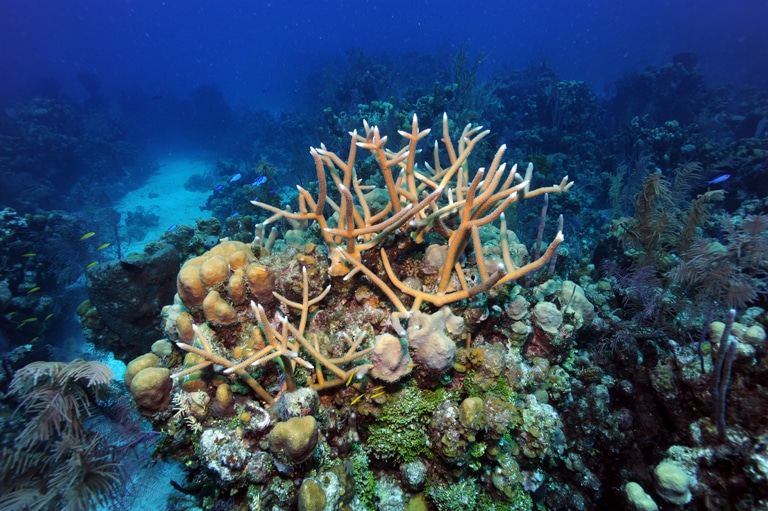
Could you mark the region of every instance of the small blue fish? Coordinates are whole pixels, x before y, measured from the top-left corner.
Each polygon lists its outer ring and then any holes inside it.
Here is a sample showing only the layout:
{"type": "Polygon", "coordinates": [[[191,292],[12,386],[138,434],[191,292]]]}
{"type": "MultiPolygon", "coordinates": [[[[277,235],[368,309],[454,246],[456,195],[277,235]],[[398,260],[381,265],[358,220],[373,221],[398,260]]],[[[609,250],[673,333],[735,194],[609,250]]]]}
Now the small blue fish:
{"type": "Polygon", "coordinates": [[[214,191],[219,191],[223,190],[224,186],[225,185],[219,185],[215,187],[214,191]]]}
{"type": "Polygon", "coordinates": [[[171,232],[177,229],[178,225],[179,224],[173,224],[168,228],[166,232],[171,232]]]}
{"type": "Polygon", "coordinates": [[[723,174],[713,179],[708,181],[707,184],[712,185],[721,183],[725,181],[731,177],[730,174],[723,174]]]}
{"type": "Polygon", "coordinates": [[[233,218],[237,217],[239,213],[237,212],[233,212],[235,213],[231,214],[229,218],[233,218]]]}
{"type": "Polygon", "coordinates": [[[258,187],[262,185],[267,181],[267,177],[265,176],[260,176],[250,185],[253,187],[258,187]]]}
{"type": "Polygon", "coordinates": [[[241,179],[243,174],[237,173],[229,180],[230,185],[231,184],[241,179]]]}

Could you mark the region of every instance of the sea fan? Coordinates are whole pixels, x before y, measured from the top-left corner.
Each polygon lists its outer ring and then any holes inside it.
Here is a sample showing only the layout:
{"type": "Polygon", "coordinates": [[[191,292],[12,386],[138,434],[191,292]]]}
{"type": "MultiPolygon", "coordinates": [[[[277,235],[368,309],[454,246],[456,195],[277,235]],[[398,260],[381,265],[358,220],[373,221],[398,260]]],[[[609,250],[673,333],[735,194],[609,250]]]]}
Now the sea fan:
{"type": "Polygon", "coordinates": [[[741,224],[741,228],[744,234],[753,238],[761,237],[765,237],[766,232],[768,232],[768,215],[748,215],[741,224]]]}
{"type": "Polygon", "coordinates": [[[721,222],[726,235],[726,246],[715,240],[703,238],[698,239],[682,254],[682,261],[669,271],[668,276],[672,281],[683,286],[698,303],[716,302],[731,308],[742,308],[758,299],[760,295],[768,292],[765,282],[768,271],[768,235],[764,229],[768,228],[768,217],[764,216],[748,217],[740,224],[728,217],[721,222]]]}
{"type": "Polygon", "coordinates": [[[103,439],[98,435],[86,446],[74,444],[74,448],[68,448],[65,452],[69,453],[68,457],[55,467],[51,474],[48,482],[51,487],[59,489],[63,505],[61,509],[71,511],[85,511],[96,508],[100,505],[107,505],[111,503],[120,488],[125,477],[122,472],[119,464],[114,462],[112,456],[105,452],[103,439]]]}
{"type": "Polygon", "coordinates": [[[704,170],[699,162],[691,162],[681,166],[676,169],[674,178],[670,192],[674,202],[678,204],[682,207],[691,195],[692,189],[703,181],[704,170]]]}
{"type": "Polygon", "coordinates": [[[13,449],[5,448],[0,452],[0,480],[3,490],[0,500],[0,510],[50,510],[55,509],[76,511],[96,508],[99,504],[108,505],[115,501],[124,479],[120,464],[115,461],[113,452],[103,437],[83,426],[83,415],[88,413],[101,392],[109,388],[109,382],[115,376],[104,363],[76,360],[70,363],[52,362],[35,362],[17,370],[9,387],[9,395],[19,400],[18,413],[23,413],[27,419],[25,427],[18,435],[13,449]]]}
{"type": "Polygon", "coordinates": [[[688,210],[686,222],[680,236],[680,242],[679,249],[682,251],[686,250],[700,234],[698,228],[702,227],[708,222],[712,212],[713,203],[724,199],[725,195],[723,190],[712,190],[698,196],[695,200],[691,201],[688,210]]]}
{"type": "Polygon", "coordinates": [[[600,268],[604,274],[612,276],[617,279],[617,288],[622,290],[624,309],[630,313],[633,321],[646,322],[656,317],[668,293],[656,267],[652,265],[646,265],[628,269],[621,269],[616,264],[606,263],[600,268]]]}
{"type": "Polygon", "coordinates": [[[49,492],[45,492],[44,489],[36,486],[20,486],[3,494],[0,498],[0,511],[17,511],[21,510],[28,511],[41,511],[51,509],[56,495],[49,492]]]}
{"type": "Polygon", "coordinates": [[[78,436],[81,432],[81,415],[88,412],[88,407],[109,384],[114,375],[109,367],[100,362],[90,362],[78,359],[69,363],[55,362],[34,362],[16,371],[9,387],[9,395],[21,400],[16,412],[23,411],[29,420],[16,442],[17,448],[26,449],[39,442],[47,441],[64,434],[78,436]]]}
{"type": "Polygon", "coordinates": [[[22,451],[3,450],[3,486],[6,490],[0,499],[0,511],[22,510],[53,510],[86,511],[102,505],[109,507],[115,500],[126,478],[119,464],[114,462],[110,453],[105,449],[102,436],[94,435],[86,445],[79,438],[63,437],[50,453],[28,454],[22,451]]]}

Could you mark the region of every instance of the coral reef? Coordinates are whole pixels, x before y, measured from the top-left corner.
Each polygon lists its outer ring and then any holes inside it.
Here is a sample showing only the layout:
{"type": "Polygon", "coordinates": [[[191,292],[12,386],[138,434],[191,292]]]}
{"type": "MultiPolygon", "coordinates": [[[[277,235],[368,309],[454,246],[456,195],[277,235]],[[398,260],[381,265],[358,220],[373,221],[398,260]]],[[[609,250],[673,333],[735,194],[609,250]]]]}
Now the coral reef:
{"type": "MultiPolygon", "coordinates": [[[[531,263],[512,255],[503,212],[511,204],[546,193],[566,192],[573,184],[565,178],[555,187],[531,189],[531,165],[523,178],[513,169],[505,175],[502,146],[488,169],[470,174],[468,159],[474,147],[488,132],[466,127],[455,145],[450,139],[448,119],[443,119],[443,139],[451,164],[443,169],[437,155],[428,175],[416,170],[416,146],[430,131],[420,131],[414,117],[411,132],[402,132],[408,143],[402,151],[389,152],[377,127],[365,126],[365,137],[354,134],[348,161],[322,148],[312,150],[321,186],[316,198],[301,188],[299,214],[254,201],[275,215],[265,223],[285,218],[294,229],[276,249],[274,240],[265,245],[261,226],[252,244],[226,240],[184,263],[177,277],[178,300],[164,310],[164,332],[185,355],[183,366],[175,358],[146,354],[130,363],[125,379],[141,410],[174,434],[173,444],[201,441],[193,454],[238,495],[257,490],[266,501],[278,498],[274,484],[281,478],[303,478],[300,489],[282,497],[307,509],[313,499],[359,506],[367,499],[355,480],[344,497],[345,476],[337,470],[358,438],[363,441],[372,463],[408,463],[409,493],[398,489],[404,503],[424,487],[425,461],[438,456],[467,475],[477,473],[484,461],[515,467],[511,457],[519,452],[527,459],[547,459],[562,452],[562,424],[545,391],[526,397],[522,389],[543,384],[566,355],[572,332],[590,324],[594,312],[579,285],[560,286],[546,317],[526,302],[519,317],[535,318],[527,332],[541,331],[558,352],[540,350],[544,372],[538,373],[518,356],[528,341],[522,338],[514,355],[482,341],[483,335],[496,336],[491,325],[478,320],[470,301],[488,293],[502,297],[512,282],[545,265],[562,241],[562,233],[531,263]],[[369,149],[379,163],[384,188],[364,187],[354,173],[356,146],[369,149]],[[276,469],[252,475],[253,461],[236,453],[244,449],[276,469]],[[494,240],[499,249],[492,257],[482,249],[481,237],[494,240]],[[415,257],[421,244],[429,244],[433,262],[415,257]],[[339,194],[333,199],[325,186],[327,171],[339,194]],[[317,258],[315,240],[323,243],[328,263],[317,258]],[[372,282],[374,288],[350,288],[353,279],[372,282]],[[168,373],[179,384],[171,393],[166,386],[168,373]],[[532,376],[501,370],[514,365],[532,376]],[[501,228],[488,232],[485,227],[498,220],[501,228]],[[312,465],[327,475],[307,472],[312,465]],[[391,170],[404,167],[396,180],[391,170]],[[376,189],[383,199],[373,205],[376,189]],[[326,206],[336,213],[326,217],[326,206]]],[[[540,476],[536,470],[516,468],[495,479],[490,488],[509,499],[524,501],[540,476]]],[[[433,489],[454,477],[434,464],[433,489]]],[[[441,503],[447,498],[432,489],[432,501],[441,503]]]]}
{"type": "MultiPolygon", "coordinates": [[[[682,123],[634,121],[635,136],[647,140],[654,151],[612,177],[610,197],[616,213],[634,205],[634,214],[615,221],[607,237],[585,223],[608,222],[597,214],[569,215],[591,201],[565,177],[555,186],[535,188],[531,185],[597,154],[581,134],[600,113],[584,84],[541,77],[535,114],[548,122],[517,136],[517,140],[572,140],[568,156],[531,154],[524,174],[506,166],[506,146],[489,151],[486,131],[470,125],[462,130],[443,116],[431,156],[418,152],[433,132],[382,102],[358,106],[370,119],[397,121],[405,145],[393,151],[379,127],[364,123],[344,153],[322,146],[311,149],[317,182],[298,186],[298,207],[260,193],[246,211],[236,205],[250,188],[226,181],[227,196],[215,191],[212,201],[220,216],[229,208],[238,215],[180,227],[162,236],[187,259],[177,276],[176,300],[162,311],[164,341],[129,365],[126,382],[142,412],[166,435],[157,453],[181,456],[190,468],[190,492],[209,495],[200,501],[206,510],[223,501],[236,508],[365,509],[594,509],[605,503],[645,510],[683,501],[702,509],[714,509],[748,481],[761,481],[758,437],[737,445],[758,422],[744,417],[750,401],[747,382],[764,374],[765,312],[757,307],[720,325],[714,321],[728,304],[745,306],[763,298],[764,206],[754,203],[731,219],[718,214],[722,192],[699,190],[706,169],[682,157],[695,151],[680,148],[691,135],[682,123]],[[726,481],[722,465],[733,454],[739,461],[739,476],[726,481]],[[661,160],[680,163],[669,177],[650,170],[661,160]],[[610,259],[601,278],[594,263],[610,259]],[[591,259],[597,237],[603,244],[591,259]],[[536,233],[534,245],[523,239],[536,233]]],[[[600,186],[590,171],[583,172],[587,188],[600,186]]],[[[99,318],[84,306],[85,315],[98,324],[99,318]]],[[[463,94],[465,104],[479,101],[463,94]]]]}

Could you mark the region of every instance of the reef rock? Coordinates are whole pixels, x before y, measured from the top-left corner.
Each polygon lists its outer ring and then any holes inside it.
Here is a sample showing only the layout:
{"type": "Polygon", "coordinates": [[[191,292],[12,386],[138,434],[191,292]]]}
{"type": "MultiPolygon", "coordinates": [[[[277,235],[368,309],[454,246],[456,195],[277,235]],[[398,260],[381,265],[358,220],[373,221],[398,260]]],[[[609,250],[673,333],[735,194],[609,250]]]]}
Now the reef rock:
{"type": "Polygon", "coordinates": [[[267,453],[256,449],[242,438],[226,430],[214,428],[205,430],[200,437],[199,450],[201,457],[206,461],[208,468],[217,474],[223,482],[242,484],[251,483],[260,484],[265,482],[274,471],[274,467],[271,456],[267,453]]]}
{"type": "Polygon", "coordinates": [[[571,281],[567,280],[562,283],[562,288],[559,295],[560,302],[563,307],[563,312],[567,315],[573,315],[573,319],[572,324],[578,329],[590,325],[594,319],[595,313],[594,305],[588,300],[582,287],[571,281]]]}
{"type": "Polygon", "coordinates": [[[170,245],[166,245],[158,251],[150,255],[129,256],[121,260],[111,261],[99,265],[89,270],[87,282],[88,294],[91,302],[96,308],[104,324],[120,338],[115,342],[98,344],[102,337],[95,339],[99,348],[114,352],[116,358],[123,360],[130,359],[148,351],[153,342],[164,335],[158,317],[163,306],[172,303],[176,289],[175,281],[180,262],[180,257],[176,249],[170,245]]]}
{"type": "Polygon", "coordinates": [[[627,501],[628,508],[635,511],[658,511],[658,506],[639,484],[635,482],[628,482],[624,488],[625,494],[627,501]]]}
{"type": "Polygon", "coordinates": [[[534,308],[533,315],[535,325],[548,334],[553,335],[557,334],[559,328],[562,323],[563,317],[562,313],[559,311],[556,305],[550,302],[538,302],[534,308]]]}

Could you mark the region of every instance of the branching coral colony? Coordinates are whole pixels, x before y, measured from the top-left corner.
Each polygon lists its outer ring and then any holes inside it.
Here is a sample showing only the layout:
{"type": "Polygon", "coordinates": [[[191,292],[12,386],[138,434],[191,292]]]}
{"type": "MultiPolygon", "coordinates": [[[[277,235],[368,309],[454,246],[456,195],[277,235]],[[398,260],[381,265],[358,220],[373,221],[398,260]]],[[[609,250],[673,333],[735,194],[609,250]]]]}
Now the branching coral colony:
{"type": "Polygon", "coordinates": [[[511,204],[543,194],[566,192],[573,184],[566,175],[558,185],[530,190],[533,166],[529,163],[524,177],[519,176],[516,164],[502,181],[507,163],[500,163],[507,146],[501,145],[488,169],[479,168],[470,182],[468,159],[474,148],[491,131],[466,125],[456,145],[450,138],[448,117],[444,113],[442,141],[451,164],[446,168],[441,167],[437,141],[434,147],[434,166],[425,165],[430,175],[418,171],[416,161],[417,145],[431,130],[419,130],[417,116],[413,117],[412,132],[398,131],[409,143],[396,153],[385,148],[387,137],[380,134],[378,127],[364,126],[364,136],[353,131],[347,162],[323,146],[310,149],[316,165],[319,187],[318,198],[313,198],[307,190],[299,187],[299,212],[284,211],[254,200],[253,204],[274,213],[263,225],[285,218],[297,229],[305,229],[308,220],[317,221],[331,257],[330,275],[350,278],[358,271],[363,273],[384,292],[398,311],[399,317],[406,317],[425,302],[440,306],[468,298],[537,270],[549,260],[564,237],[560,231],[541,257],[520,267],[515,266],[510,255],[504,212],[511,204]],[[440,271],[437,289],[432,293],[410,287],[398,278],[382,245],[398,231],[409,232],[414,242],[423,243],[426,233],[433,231],[443,237],[447,243],[440,248],[440,271]],[[369,150],[376,159],[390,199],[381,210],[373,215],[369,202],[371,187],[362,186],[354,170],[358,147],[369,150]],[[485,263],[478,229],[493,222],[500,218],[503,263],[489,269],[485,263]],[[414,299],[409,310],[391,288],[363,261],[363,252],[378,249],[386,273],[393,286],[414,299]],[[470,286],[459,261],[471,241],[480,279],[470,286]],[[338,204],[328,196],[326,169],[339,193],[338,204]],[[456,228],[448,227],[450,217],[459,217],[456,228]],[[325,216],[326,203],[334,213],[330,218],[325,216]],[[399,169],[396,180],[392,169],[399,169]],[[453,288],[455,280],[460,289],[453,288]]]}
{"type": "MultiPolygon", "coordinates": [[[[540,258],[518,267],[512,262],[503,211],[512,204],[541,194],[565,192],[574,184],[565,177],[559,185],[530,190],[531,164],[522,178],[514,167],[505,175],[506,164],[501,162],[506,147],[501,145],[489,167],[479,169],[470,181],[468,158],[476,146],[490,131],[466,126],[456,144],[450,139],[448,117],[443,118],[443,142],[450,164],[444,169],[440,162],[437,142],[434,148],[434,166],[426,165],[427,172],[416,170],[417,145],[431,130],[420,130],[414,115],[411,132],[399,132],[409,143],[395,153],[384,148],[388,139],[366,123],[363,136],[354,131],[347,162],[324,147],[311,149],[317,171],[319,190],[316,198],[299,186],[299,212],[285,211],[260,202],[252,203],[275,214],[258,227],[254,244],[268,251],[275,239],[263,240],[264,226],[284,218],[296,229],[306,230],[312,221],[317,222],[330,256],[329,275],[350,279],[361,272],[383,292],[393,304],[392,324],[400,337],[409,337],[400,322],[410,318],[416,329],[424,321],[443,321],[451,315],[447,312],[432,319],[418,311],[424,302],[439,307],[466,299],[523,276],[545,265],[564,238],[560,231],[540,258]],[[443,237],[444,243],[431,245],[427,252],[439,274],[433,290],[416,289],[397,277],[390,260],[399,246],[424,243],[427,235],[431,238],[443,237]],[[358,148],[367,149],[375,157],[387,190],[362,185],[354,170],[358,148]],[[502,254],[498,263],[488,265],[483,254],[479,229],[499,219],[502,254]],[[470,284],[460,260],[472,242],[478,277],[470,284]],[[335,200],[329,196],[328,175],[339,193],[335,200]],[[410,308],[405,305],[396,291],[413,298],[410,308]],[[379,264],[385,269],[386,277],[375,274],[379,264]],[[372,206],[374,199],[380,204],[375,212],[372,206]]],[[[315,334],[306,332],[309,312],[330,292],[330,285],[314,298],[310,298],[307,270],[303,270],[301,303],[274,292],[271,274],[257,261],[248,245],[227,240],[200,257],[187,261],[178,276],[179,298],[198,319],[204,314],[205,324],[196,325],[189,312],[181,312],[175,322],[180,349],[187,352],[183,370],[173,375],[187,393],[205,389],[201,371],[212,365],[224,376],[239,376],[267,405],[277,400],[252,374],[274,359],[282,374],[282,385],[276,392],[295,390],[294,368],[299,364],[312,372],[307,385],[317,390],[343,384],[371,370],[389,382],[409,372],[412,366],[406,348],[402,354],[379,354],[372,348],[361,348],[366,335],[346,336],[347,352],[336,358],[325,355],[315,334]],[[270,319],[265,309],[276,297],[285,314],[270,319]],[[287,320],[288,309],[299,310],[298,327],[287,320]],[[388,366],[386,371],[378,370],[377,363],[388,366]]]]}

